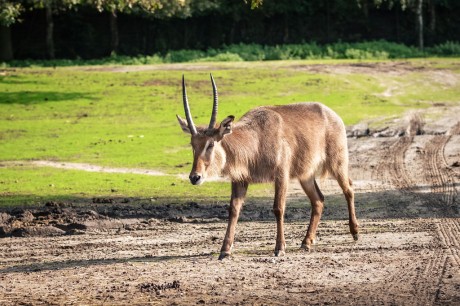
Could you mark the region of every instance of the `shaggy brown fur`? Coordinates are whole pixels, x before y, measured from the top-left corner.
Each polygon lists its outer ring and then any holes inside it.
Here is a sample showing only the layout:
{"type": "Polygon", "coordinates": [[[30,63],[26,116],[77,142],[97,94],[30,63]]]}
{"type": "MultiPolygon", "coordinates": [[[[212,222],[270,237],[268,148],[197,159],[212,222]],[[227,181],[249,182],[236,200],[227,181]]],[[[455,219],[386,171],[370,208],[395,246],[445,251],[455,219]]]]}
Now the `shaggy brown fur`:
{"type": "MultiPolygon", "coordinates": [[[[300,103],[281,106],[265,106],[254,109],[245,114],[238,123],[233,124],[233,116],[227,117],[220,125],[212,129],[198,128],[191,141],[194,153],[194,161],[190,176],[193,185],[202,183],[208,175],[222,174],[232,180],[232,198],[229,213],[229,223],[221,252],[220,260],[229,255],[233,244],[236,224],[246,193],[248,185],[252,183],[275,182],[275,199],[273,208],[277,221],[277,236],[275,250],[275,255],[283,255],[285,250],[284,228],[283,228],[286,192],[289,179],[298,179],[312,204],[312,214],[307,234],[302,242],[302,247],[309,250],[314,242],[316,231],[323,207],[324,198],[315,181],[315,176],[329,174],[334,177],[342,188],[348,204],[350,230],[356,241],[358,237],[358,227],[354,206],[354,194],[348,174],[348,154],[345,127],[340,117],[329,108],[319,103],[300,103]]],[[[185,132],[189,131],[186,121],[178,117],[180,125],[185,132]]]]}

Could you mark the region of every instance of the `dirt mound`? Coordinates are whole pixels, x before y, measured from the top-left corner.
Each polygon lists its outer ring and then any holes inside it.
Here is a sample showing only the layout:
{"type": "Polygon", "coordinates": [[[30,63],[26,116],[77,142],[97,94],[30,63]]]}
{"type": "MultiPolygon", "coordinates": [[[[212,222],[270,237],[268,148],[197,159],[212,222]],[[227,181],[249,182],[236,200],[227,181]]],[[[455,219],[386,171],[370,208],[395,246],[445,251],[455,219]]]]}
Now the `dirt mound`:
{"type": "Polygon", "coordinates": [[[80,234],[84,231],[98,231],[112,229],[123,228],[133,223],[133,220],[124,220],[114,219],[90,209],[82,207],[80,208],[72,207],[66,204],[60,203],[48,203],[45,207],[26,209],[15,209],[1,214],[0,223],[0,237],[12,236],[17,237],[52,236],[80,234]]]}

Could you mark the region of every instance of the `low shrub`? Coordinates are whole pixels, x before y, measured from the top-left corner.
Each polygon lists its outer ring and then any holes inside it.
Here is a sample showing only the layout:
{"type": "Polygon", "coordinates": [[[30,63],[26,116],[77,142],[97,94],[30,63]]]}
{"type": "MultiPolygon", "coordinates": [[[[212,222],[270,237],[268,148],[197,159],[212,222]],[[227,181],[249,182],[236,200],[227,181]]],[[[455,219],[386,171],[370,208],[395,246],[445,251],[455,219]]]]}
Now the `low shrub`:
{"type": "Polygon", "coordinates": [[[447,41],[447,42],[437,45],[431,48],[428,48],[428,52],[441,56],[458,56],[460,53],[460,43],[458,42],[447,41]]]}
{"type": "Polygon", "coordinates": [[[171,51],[165,54],[142,55],[136,56],[113,55],[105,58],[88,60],[77,59],[71,60],[67,59],[49,60],[23,60],[0,63],[0,67],[43,67],[89,65],[133,65],[188,62],[245,61],[284,60],[319,59],[356,59],[360,60],[410,58],[434,56],[460,56],[460,43],[450,41],[428,48],[423,51],[411,46],[380,40],[367,42],[351,43],[340,42],[324,45],[319,45],[315,43],[293,44],[266,46],[255,44],[240,44],[226,45],[219,49],[195,50],[188,49],[171,51]]]}
{"type": "Polygon", "coordinates": [[[173,63],[190,62],[194,61],[198,59],[206,57],[206,52],[198,50],[189,50],[185,49],[183,50],[171,51],[166,54],[164,58],[165,63],[166,62],[173,63]]]}
{"type": "Polygon", "coordinates": [[[245,61],[238,54],[227,52],[223,53],[220,53],[213,56],[203,57],[192,61],[196,62],[236,62],[245,61]]]}

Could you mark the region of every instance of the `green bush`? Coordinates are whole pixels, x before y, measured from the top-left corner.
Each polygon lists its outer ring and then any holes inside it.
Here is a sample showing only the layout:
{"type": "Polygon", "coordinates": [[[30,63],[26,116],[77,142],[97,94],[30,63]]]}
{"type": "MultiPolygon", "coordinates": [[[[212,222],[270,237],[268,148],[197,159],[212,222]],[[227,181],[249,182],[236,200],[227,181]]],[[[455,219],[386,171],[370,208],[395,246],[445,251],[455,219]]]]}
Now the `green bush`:
{"type": "Polygon", "coordinates": [[[223,52],[227,52],[237,54],[244,60],[247,61],[262,61],[266,59],[264,48],[262,45],[254,44],[235,44],[233,45],[225,46],[220,50],[223,52]]]}
{"type": "Polygon", "coordinates": [[[447,42],[428,48],[423,51],[411,46],[379,40],[366,42],[352,43],[339,42],[325,45],[319,45],[315,43],[293,44],[266,46],[255,44],[232,44],[218,49],[192,50],[187,49],[168,52],[164,55],[155,54],[151,55],[141,55],[133,57],[113,54],[112,56],[101,59],[86,60],[78,59],[71,60],[67,59],[51,60],[29,60],[11,61],[7,63],[0,63],[0,67],[43,67],[89,65],[134,65],[189,62],[244,61],[319,59],[356,59],[361,60],[411,58],[434,56],[460,56],[460,42],[447,42]]]}
{"type": "Polygon", "coordinates": [[[184,49],[186,50],[182,50],[172,51],[168,52],[165,57],[165,62],[177,63],[184,62],[189,62],[194,61],[198,59],[206,57],[206,53],[204,51],[196,50],[190,50],[184,49]]]}
{"type": "Polygon", "coordinates": [[[454,55],[458,56],[460,53],[460,43],[458,42],[447,41],[446,43],[440,44],[428,49],[430,53],[431,53],[442,56],[454,56],[454,55]]]}
{"type": "Polygon", "coordinates": [[[196,62],[236,62],[245,61],[238,54],[227,52],[223,53],[220,53],[213,56],[203,57],[192,61],[196,62]]]}
{"type": "Polygon", "coordinates": [[[350,59],[387,59],[389,58],[389,54],[387,52],[383,51],[373,51],[363,50],[350,48],[345,50],[345,58],[350,59]]]}

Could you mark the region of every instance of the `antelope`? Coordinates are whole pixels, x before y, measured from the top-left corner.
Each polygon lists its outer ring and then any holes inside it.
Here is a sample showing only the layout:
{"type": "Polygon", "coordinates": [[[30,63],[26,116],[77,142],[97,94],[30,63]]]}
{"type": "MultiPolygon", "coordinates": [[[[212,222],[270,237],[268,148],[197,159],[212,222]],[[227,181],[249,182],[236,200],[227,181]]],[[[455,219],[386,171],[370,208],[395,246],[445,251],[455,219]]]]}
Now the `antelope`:
{"type": "Polygon", "coordinates": [[[231,197],[228,224],[220,253],[219,261],[231,254],[238,217],[246,195],[249,184],[256,183],[273,182],[275,190],[273,209],[276,220],[277,233],[274,256],[285,256],[284,215],[288,184],[291,179],[298,179],[312,206],[310,221],[306,235],[301,244],[301,248],[310,251],[315,241],[317,228],[324,207],[324,197],[315,180],[316,176],[332,175],[336,179],[344,194],[348,205],[349,219],[349,228],[354,240],[358,240],[358,225],[355,213],[353,184],[348,175],[348,153],[346,133],[344,123],[336,113],[326,106],[317,102],[292,104],[280,106],[264,106],[255,108],[244,114],[237,123],[234,116],[228,116],[220,124],[216,124],[218,108],[218,97],[217,88],[211,73],[211,82],[213,90],[213,106],[210,122],[207,127],[196,127],[193,121],[189,106],[184,75],[182,78],[182,94],[186,120],[176,115],[181,128],[186,133],[191,134],[191,144],[193,151],[193,165],[189,176],[190,182],[194,185],[200,185],[211,175],[222,175],[231,179],[231,197]]]}

